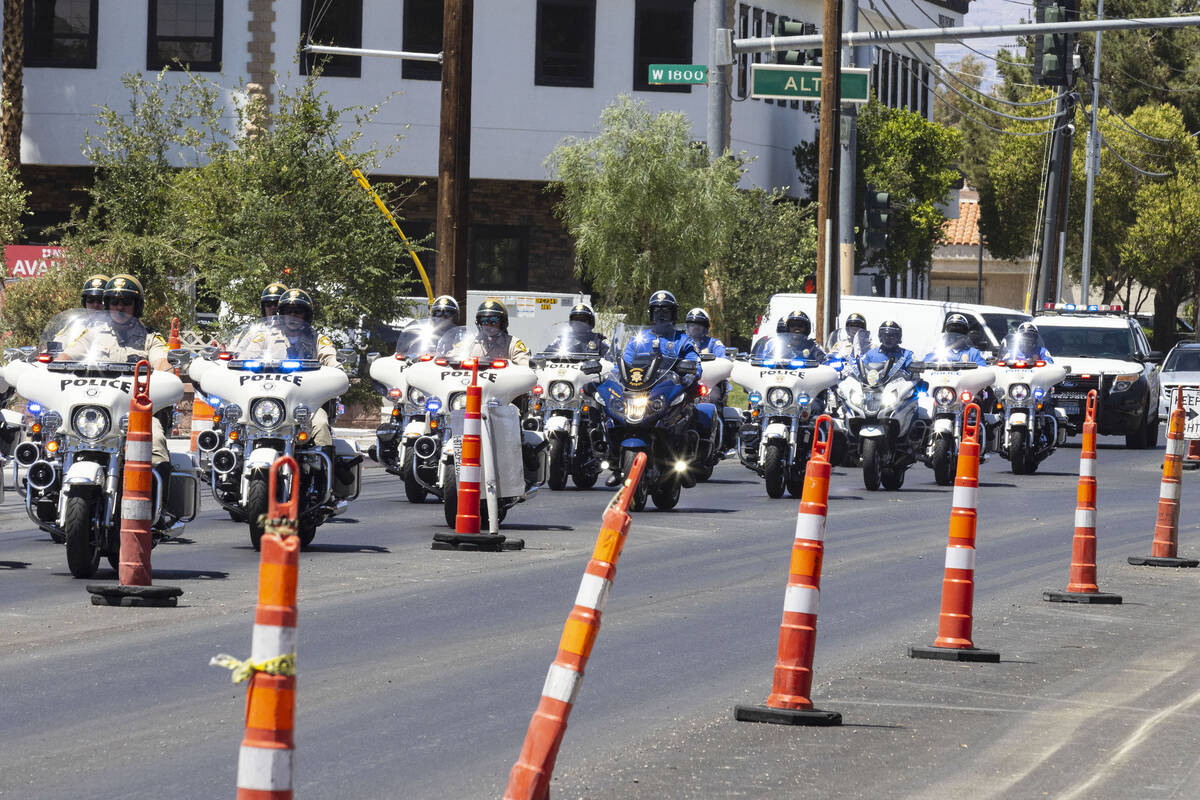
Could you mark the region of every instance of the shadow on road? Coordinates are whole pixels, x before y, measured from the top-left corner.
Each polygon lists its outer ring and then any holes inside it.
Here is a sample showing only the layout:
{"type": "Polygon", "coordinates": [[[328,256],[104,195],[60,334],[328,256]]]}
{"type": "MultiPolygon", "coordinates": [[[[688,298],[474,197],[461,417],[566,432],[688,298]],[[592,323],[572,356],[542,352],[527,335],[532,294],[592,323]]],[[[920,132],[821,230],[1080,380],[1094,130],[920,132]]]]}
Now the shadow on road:
{"type": "Polygon", "coordinates": [[[363,544],[352,544],[314,543],[305,548],[303,552],[308,553],[389,553],[392,552],[388,547],[363,544]]]}
{"type": "Polygon", "coordinates": [[[512,531],[572,531],[576,529],[571,526],[556,524],[506,523],[501,524],[501,532],[512,531]]]}
{"type": "Polygon", "coordinates": [[[164,540],[159,544],[177,544],[186,545],[195,544],[195,540],[185,537],[173,537],[164,540]]]}
{"type": "Polygon", "coordinates": [[[0,561],[0,569],[6,569],[13,570],[26,568],[31,565],[30,562],[14,561],[0,561]]]}
{"type": "Polygon", "coordinates": [[[749,479],[742,480],[734,479],[721,479],[711,478],[703,483],[726,485],[747,484],[757,483],[757,481],[749,479]]]}
{"type": "Polygon", "coordinates": [[[981,482],[977,485],[981,488],[1016,488],[1016,484],[1010,483],[981,482]]]}
{"type": "Polygon", "coordinates": [[[710,508],[683,508],[677,507],[673,513],[686,514],[718,514],[735,513],[736,509],[710,508]]]}
{"type": "Polygon", "coordinates": [[[326,519],[326,523],[357,523],[359,520],[355,518],[345,517],[334,517],[327,520],[326,519]]]}

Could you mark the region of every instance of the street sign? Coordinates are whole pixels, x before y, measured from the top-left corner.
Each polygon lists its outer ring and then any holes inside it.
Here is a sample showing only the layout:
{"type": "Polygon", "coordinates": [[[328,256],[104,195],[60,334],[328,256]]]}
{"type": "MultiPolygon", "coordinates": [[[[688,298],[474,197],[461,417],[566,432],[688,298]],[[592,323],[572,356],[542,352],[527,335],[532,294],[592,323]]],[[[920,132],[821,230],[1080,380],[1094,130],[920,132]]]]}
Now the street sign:
{"type": "MultiPolygon", "coordinates": [[[[821,90],[821,66],[810,67],[759,63],[753,63],[751,67],[751,97],[766,99],[787,99],[820,100],[821,90]]],[[[846,103],[866,103],[869,98],[869,68],[842,68],[841,73],[841,102],[846,103]]]]}
{"type": "Polygon", "coordinates": [[[650,64],[648,71],[648,83],[653,85],[672,84],[706,84],[708,67],[704,65],[658,64],[650,64]]]}
{"type": "Polygon", "coordinates": [[[1200,439],[1200,388],[1194,387],[1182,387],[1183,397],[1183,406],[1185,414],[1184,439],[1200,439]]]}

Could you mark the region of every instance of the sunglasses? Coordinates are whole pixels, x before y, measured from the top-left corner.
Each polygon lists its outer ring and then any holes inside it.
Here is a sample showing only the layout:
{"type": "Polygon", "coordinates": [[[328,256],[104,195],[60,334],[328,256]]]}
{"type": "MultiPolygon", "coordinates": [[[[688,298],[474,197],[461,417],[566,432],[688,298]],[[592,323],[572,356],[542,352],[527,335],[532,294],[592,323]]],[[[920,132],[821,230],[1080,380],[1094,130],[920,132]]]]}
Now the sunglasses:
{"type": "Polygon", "coordinates": [[[299,308],[291,307],[279,308],[279,315],[284,316],[292,316],[304,318],[305,312],[299,308]]]}
{"type": "Polygon", "coordinates": [[[132,307],[136,304],[133,300],[116,298],[118,299],[112,299],[107,302],[110,307],[132,307]]]}
{"type": "Polygon", "coordinates": [[[431,316],[435,318],[451,318],[457,315],[452,311],[446,310],[435,310],[431,312],[431,316]]]}
{"type": "Polygon", "coordinates": [[[499,325],[501,322],[501,316],[480,316],[477,321],[479,325],[499,325]]]}

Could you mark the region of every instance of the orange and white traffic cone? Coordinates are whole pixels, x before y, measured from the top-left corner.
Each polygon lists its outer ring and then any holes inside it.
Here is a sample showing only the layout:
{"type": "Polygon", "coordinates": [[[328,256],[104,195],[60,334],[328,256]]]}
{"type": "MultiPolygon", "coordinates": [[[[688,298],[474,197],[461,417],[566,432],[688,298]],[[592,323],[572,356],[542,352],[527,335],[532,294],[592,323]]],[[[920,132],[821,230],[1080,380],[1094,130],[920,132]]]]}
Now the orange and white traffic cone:
{"type": "Polygon", "coordinates": [[[909,648],[909,657],[999,663],[999,652],[975,648],[972,639],[974,577],[981,411],[978,405],[971,403],[963,411],[963,440],[960,446],[949,528],[938,635],[931,647],[914,646],[909,648]]]}
{"type": "Polygon", "coordinates": [[[1047,591],[1042,593],[1045,601],[1099,604],[1121,604],[1123,599],[1120,595],[1099,591],[1096,575],[1096,521],[1097,499],[1096,463],[1097,457],[1096,443],[1097,429],[1095,418],[1097,403],[1097,391],[1090,390],[1087,397],[1085,419],[1082,428],[1082,438],[1072,554],[1068,587],[1065,592],[1047,591]]]}
{"type": "Polygon", "coordinates": [[[1187,439],[1187,452],[1184,460],[1181,467],[1186,470],[1191,470],[1200,469],[1200,439],[1187,439]]]}
{"type": "Polygon", "coordinates": [[[1182,388],[1177,388],[1176,405],[1169,418],[1166,448],[1151,556],[1132,556],[1127,559],[1131,565],[1195,568],[1200,564],[1199,560],[1178,558],[1178,522],[1180,509],[1181,465],[1183,454],[1183,431],[1185,419],[1182,388]]]}
{"type": "Polygon", "coordinates": [[[471,362],[472,380],[466,391],[463,426],[459,456],[455,524],[455,533],[435,533],[433,539],[432,549],[456,549],[466,546],[471,549],[521,549],[524,544],[523,540],[506,541],[506,536],[489,533],[481,533],[480,506],[481,502],[482,412],[482,388],[478,382],[478,360],[471,362]]]}
{"type": "Polygon", "coordinates": [[[217,655],[209,663],[233,669],[233,682],[238,683],[249,680],[245,717],[245,733],[239,752],[236,796],[241,800],[287,800],[293,797],[294,717],[296,684],[297,594],[300,541],[297,532],[299,468],[295,458],[284,456],[273,462],[269,480],[269,504],[265,531],[261,541],[259,586],[250,660],[242,661],[226,654],[217,655]],[[277,476],[284,466],[292,476],[290,497],[283,503],[277,501],[277,476]]]}
{"type": "Polygon", "coordinates": [[[190,431],[190,451],[194,464],[198,456],[198,436],[204,431],[213,429],[214,408],[202,399],[198,386],[194,386],[190,431]]]}
{"type": "Polygon", "coordinates": [[[118,573],[119,585],[87,585],[94,605],[136,606],[176,606],[182,588],[152,585],[151,559],[153,510],[152,431],[152,405],[149,394],[151,369],[148,361],[142,360],[135,366],[132,397],[130,403],[121,489],[121,518],[118,573]]]}
{"type": "Polygon", "coordinates": [[[841,725],[841,713],[815,709],[809,697],[812,681],[812,665],[815,648],[820,579],[831,467],[829,457],[833,442],[831,417],[823,415],[816,420],[812,453],[807,464],[795,531],[772,689],[765,706],[735,705],[734,714],[736,720],[789,725],[841,725]]]}
{"type": "Polygon", "coordinates": [[[546,800],[549,796],[549,786],[558,751],[564,735],[568,719],[583,679],[584,669],[599,630],[602,612],[611,588],[617,563],[631,523],[628,507],[645,466],[646,455],[638,454],[621,490],[606,509],[600,533],[563,632],[557,654],[545,681],[538,707],[534,714],[518,759],[511,770],[504,800],[546,800]]]}

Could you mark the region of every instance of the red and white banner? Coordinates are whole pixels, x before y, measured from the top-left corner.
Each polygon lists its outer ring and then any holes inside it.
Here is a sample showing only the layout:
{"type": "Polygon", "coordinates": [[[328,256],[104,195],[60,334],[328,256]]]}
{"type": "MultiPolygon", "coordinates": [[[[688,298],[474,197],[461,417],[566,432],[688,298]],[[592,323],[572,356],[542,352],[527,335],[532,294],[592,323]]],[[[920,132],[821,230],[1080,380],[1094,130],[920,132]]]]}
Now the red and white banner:
{"type": "Polygon", "coordinates": [[[61,256],[62,248],[57,246],[37,245],[5,245],[5,279],[18,279],[41,276],[50,268],[55,266],[57,259],[61,256]]]}

